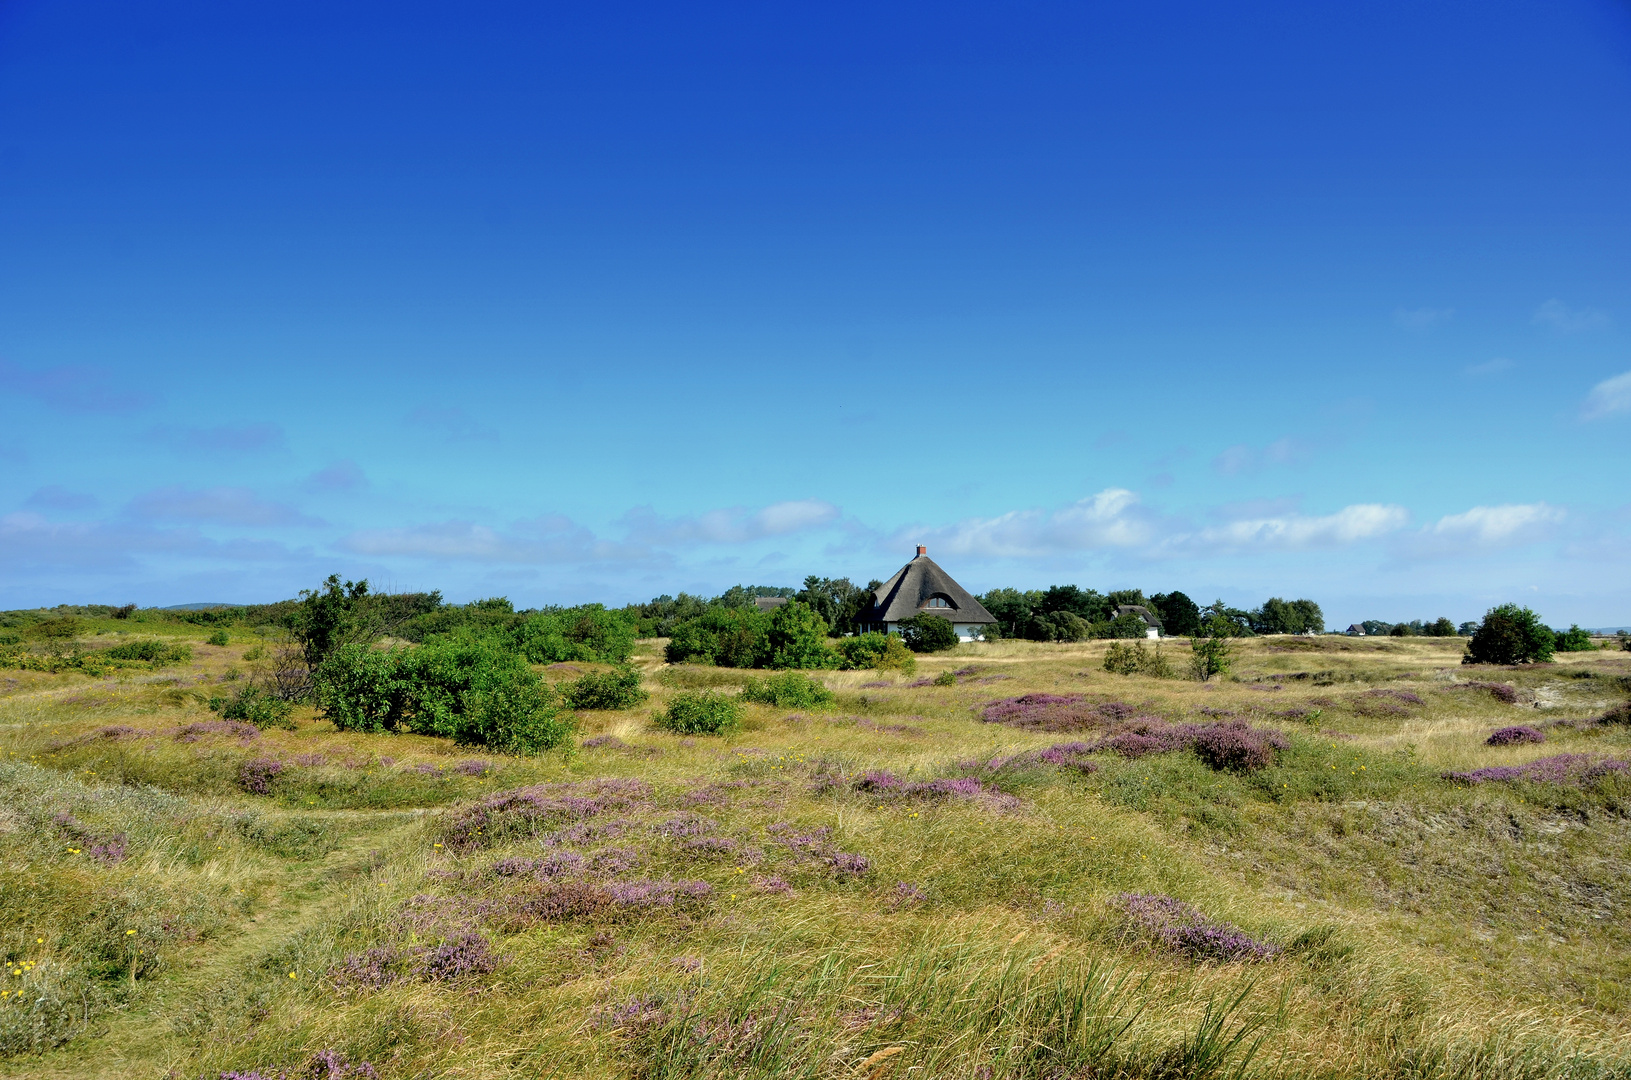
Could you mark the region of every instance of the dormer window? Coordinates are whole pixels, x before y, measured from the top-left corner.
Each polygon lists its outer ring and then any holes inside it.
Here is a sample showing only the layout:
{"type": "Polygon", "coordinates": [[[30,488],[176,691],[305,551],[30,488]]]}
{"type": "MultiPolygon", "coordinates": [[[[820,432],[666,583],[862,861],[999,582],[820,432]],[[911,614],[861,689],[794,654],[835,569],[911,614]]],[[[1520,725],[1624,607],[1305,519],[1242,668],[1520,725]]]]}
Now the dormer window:
{"type": "Polygon", "coordinates": [[[921,606],[924,608],[931,608],[948,609],[953,607],[948,598],[940,595],[929,597],[921,606]]]}

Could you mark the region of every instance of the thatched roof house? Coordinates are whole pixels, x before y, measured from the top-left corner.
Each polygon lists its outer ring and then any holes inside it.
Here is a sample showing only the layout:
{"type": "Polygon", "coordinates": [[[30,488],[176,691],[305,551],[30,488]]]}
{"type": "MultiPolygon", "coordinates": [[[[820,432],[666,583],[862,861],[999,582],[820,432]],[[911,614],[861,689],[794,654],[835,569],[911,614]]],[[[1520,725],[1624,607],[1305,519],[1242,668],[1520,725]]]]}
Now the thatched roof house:
{"type": "Polygon", "coordinates": [[[970,641],[982,638],[986,627],[998,622],[978,601],[926,555],[926,547],[919,545],[916,556],[874,592],[874,604],[859,619],[860,631],[899,632],[899,622],[924,612],[945,618],[952,622],[960,640],[970,641]]]}
{"type": "Polygon", "coordinates": [[[1140,605],[1118,605],[1115,610],[1114,617],[1119,617],[1130,614],[1139,618],[1144,622],[1146,629],[1146,637],[1152,639],[1160,638],[1163,627],[1161,619],[1147,607],[1140,605]]]}

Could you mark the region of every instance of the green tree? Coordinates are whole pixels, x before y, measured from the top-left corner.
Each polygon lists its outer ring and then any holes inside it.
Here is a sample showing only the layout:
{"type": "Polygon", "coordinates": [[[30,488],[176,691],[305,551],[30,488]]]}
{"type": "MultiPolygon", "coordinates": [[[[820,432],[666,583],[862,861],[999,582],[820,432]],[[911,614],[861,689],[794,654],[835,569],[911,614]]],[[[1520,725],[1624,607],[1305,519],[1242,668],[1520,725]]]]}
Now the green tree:
{"type": "MultiPolygon", "coordinates": [[[[1238,635],[1238,624],[1218,610],[1212,612],[1201,624],[1191,643],[1192,654],[1191,671],[1196,680],[1205,682],[1213,677],[1227,675],[1232,666],[1233,652],[1232,638],[1238,635]]],[[[1223,604],[1219,601],[1213,607],[1221,610],[1223,604]]]]}
{"type": "Polygon", "coordinates": [[[958,644],[958,636],[952,623],[943,617],[925,612],[920,612],[910,618],[900,622],[900,632],[904,644],[914,652],[921,653],[937,652],[953,648],[958,644]]]}
{"type": "Polygon", "coordinates": [[[797,600],[775,609],[771,616],[766,638],[769,653],[768,666],[774,668],[817,669],[838,667],[838,656],[827,643],[828,624],[810,606],[797,600]]]}
{"type": "Polygon", "coordinates": [[[1448,617],[1440,617],[1429,626],[1427,631],[1430,636],[1439,637],[1447,637],[1456,636],[1457,631],[1456,626],[1448,617]]]}
{"type": "Polygon", "coordinates": [[[1592,643],[1590,634],[1576,625],[1572,625],[1568,631],[1554,631],[1554,646],[1556,652],[1570,652],[1591,651],[1597,647],[1592,643]]]}
{"type": "Polygon", "coordinates": [[[811,575],[804,580],[804,587],[796,596],[797,600],[808,605],[828,623],[830,635],[836,637],[854,632],[859,618],[873,602],[874,592],[882,583],[875,580],[865,588],[852,584],[848,578],[829,579],[811,575]]]}
{"type": "Polygon", "coordinates": [[[1132,613],[1126,613],[1115,618],[1108,623],[1105,636],[1117,639],[1142,639],[1147,637],[1148,625],[1140,616],[1132,613]]]}
{"type": "Polygon", "coordinates": [[[1543,624],[1536,613],[1529,608],[1509,603],[1490,609],[1471,637],[1461,663],[1510,664],[1550,661],[1556,648],[1555,633],[1543,624]]]}
{"type": "Polygon", "coordinates": [[[1150,597],[1150,605],[1162,620],[1164,633],[1171,636],[1189,637],[1198,631],[1200,624],[1200,611],[1195,602],[1182,592],[1175,591],[1167,594],[1156,594],[1150,597]]]}

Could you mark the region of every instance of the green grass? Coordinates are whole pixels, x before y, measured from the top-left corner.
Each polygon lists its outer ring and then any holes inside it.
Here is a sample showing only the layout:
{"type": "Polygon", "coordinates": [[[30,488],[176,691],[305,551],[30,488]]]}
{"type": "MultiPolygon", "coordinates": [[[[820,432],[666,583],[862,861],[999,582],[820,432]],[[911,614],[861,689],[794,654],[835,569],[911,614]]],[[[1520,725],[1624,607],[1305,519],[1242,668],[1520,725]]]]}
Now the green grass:
{"type": "Polygon", "coordinates": [[[193,649],[192,660],[158,671],[0,671],[0,1038],[0,1076],[214,1077],[224,1070],[296,1071],[323,1050],[395,1077],[1227,1077],[1595,1080],[1631,1076],[1624,1047],[1631,1032],[1631,784],[1611,776],[1584,787],[1453,784],[1443,772],[1579,751],[1631,759],[1631,729],[1549,727],[1546,744],[1492,749],[1482,741],[1495,726],[1594,717],[1631,691],[1631,654],[1598,652],[1523,671],[1460,669],[1457,642],[1264,639],[1242,645],[1238,682],[1208,685],[1103,672],[1103,644],[989,643],[921,659],[924,686],[873,671],[815,673],[836,702],[824,712],[751,702],[722,737],[666,732],[654,723],[679,695],[707,689],[733,697],[754,674],[660,664],[660,645],[643,642],[635,659],[653,698],[632,708],[584,714],[586,748],[526,760],[473,753],[433,738],[342,733],[303,707],[292,731],[231,729],[206,708],[256,639],[206,645],[209,628],[139,627],[193,649]],[[981,703],[1027,692],[1079,693],[1193,723],[1222,712],[1283,731],[1290,746],[1258,773],[1215,772],[1187,751],[1132,760],[1096,754],[1088,771],[1040,762],[1030,752],[1095,735],[1031,733],[980,721],[981,703]],[[1192,964],[1131,933],[1109,901],[1125,892],[1167,893],[1284,951],[1267,963],[1192,964]],[[493,971],[438,982],[423,958],[472,929],[483,933],[498,959],[493,971]],[[391,950],[394,980],[368,987],[335,974],[369,949],[391,950]],[[1459,685],[1469,678],[1514,685],[1518,706],[1459,685]],[[977,794],[935,794],[929,781],[980,776],[977,794]],[[278,761],[262,795],[245,788],[250,761],[278,761]],[[915,787],[903,795],[855,782],[880,769],[915,787]]]}

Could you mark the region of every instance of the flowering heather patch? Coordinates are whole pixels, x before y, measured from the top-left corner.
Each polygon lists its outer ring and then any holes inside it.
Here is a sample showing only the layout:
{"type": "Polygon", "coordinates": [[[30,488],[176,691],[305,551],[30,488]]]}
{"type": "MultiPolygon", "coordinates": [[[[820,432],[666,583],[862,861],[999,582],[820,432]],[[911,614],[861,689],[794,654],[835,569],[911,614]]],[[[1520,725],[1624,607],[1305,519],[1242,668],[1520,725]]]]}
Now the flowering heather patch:
{"type": "Polygon", "coordinates": [[[414,766],[415,771],[421,774],[432,775],[440,775],[442,771],[441,767],[433,763],[426,763],[422,762],[414,766]]]}
{"type": "Polygon", "coordinates": [[[613,902],[621,906],[641,908],[658,907],[670,907],[681,901],[700,901],[712,896],[713,888],[709,883],[698,880],[681,879],[677,881],[671,880],[643,880],[611,883],[605,887],[613,902]]]}
{"type": "Polygon", "coordinates": [[[1412,692],[1394,689],[1376,688],[1365,692],[1365,697],[1378,698],[1390,698],[1410,705],[1425,706],[1425,702],[1420,696],[1412,692]]]}
{"type": "Polygon", "coordinates": [[[1125,917],[1129,930],[1162,948],[1199,961],[1215,960],[1225,962],[1272,959],[1282,951],[1278,946],[1255,940],[1239,928],[1227,923],[1210,920],[1192,906],[1175,898],[1160,894],[1125,893],[1111,902],[1125,917]]]}
{"type": "Polygon", "coordinates": [[[614,876],[625,872],[639,865],[642,860],[640,853],[631,848],[606,848],[594,853],[589,860],[589,867],[595,873],[607,876],[614,876]]]}
{"type": "Polygon", "coordinates": [[[260,736],[260,730],[252,724],[239,721],[223,720],[207,720],[188,724],[178,728],[173,737],[177,742],[191,743],[208,734],[221,734],[230,735],[246,742],[252,741],[260,736]]]}
{"type": "Polygon", "coordinates": [[[1088,744],[1081,742],[1070,742],[1053,745],[1035,753],[1035,759],[1040,762],[1064,768],[1072,769],[1084,775],[1097,771],[1098,765],[1086,758],[1092,752],[1088,744]]]}
{"type": "Polygon", "coordinates": [[[893,684],[887,681],[871,681],[860,685],[860,689],[890,688],[893,684]]]}
{"type": "Polygon", "coordinates": [[[1543,733],[1532,727],[1519,725],[1501,728],[1492,733],[1486,741],[1486,745],[1497,746],[1502,746],[1529,743],[1541,743],[1546,739],[1543,733]]]}
{"type": "Polygon", "coordinates": [[[654,832],[670,838],[681,839],[692,837],[715,831],[718,827],[718,821],[693,813],[687,813],[674,816],[652,827],[654,832]]]}
{"type": "Polygon", "coordinates": [[[149,732],[143,732],[127,725],[110,725],[97,730],[93,735],[105,739],[117,739],[149,734],[149,732]]]}
{"type": "Polygon", "coordinates": [[[894,724],[881,724],[864,717],[855,718],[855,726],[862,729],[881,733],[911,736],[924,735],[924,729],[906,723],[894,724]]]}
{"type": "Polygon", "coordinates": [[[793,891],[790,885],[782,878],[778,876],[772,875],[757,879],[756,884],[763,891],[774,894],[788,895],[793,891]]]}
{"type": "Polygon", "coordinates": [[[729,858],[756,861],[763,856],[755,849],[746,849],[737,841],[729,838],[715,837],[704,837],[686,841],[679,850],[688,857],[703,859],[714,858],[729,858]]]}
{"type": "Polygon", "coordinates": [[[1080,694],[1064,694],[1033,693],[989,702],[981,711],[981,718],[986,722],[1001,723],[1025,730],[1068,732],[1109,728],[1136,719],[1160,722],[1160,718],[1143,712],[1139,707],[1117,701],[1088,704],[1080,694]]]}
{"type": "Polygon", "coordinates": [[[1478,681],[1469,681],[1458,685],[1459,688],[1486,691],[1497,700],[1505,704],[1516,704],[1518,699],[1517,690],[1509,684],[1478,681]]]}
{"type": "Polygon", "coordinates": [[[1625,702],[1611,708],[1600,717],[1596,719],[1595,723],[1603,725],[1631,725],[1631,702],[1625,702]]]}
{"type": "Polygon", "coordinates": [[[417,968],[417,974],[430,981],[449,982],[472,976],[491,973],[499,965],[499,958],[492,952],[490,944],[484,936],[475,932],[469,932],[425,952],[417,968]]]}
{"type": "Polygon", "coordinates": [[[608,734],[588,739],[581,744],[582,749],[622,749],[628,745],[616,736],[608,734]]]}
{"type": "Polygon", "coordinates": [[[402,974],[401,968],[402,954],[392,947],[377,947],[347,957],[337,966],[329,970],[328,977],[338,988],[357,986],[369,988],[379,988],[399,979],[402,974]]]}
{"type": "Polygon", "coordinates": [[[315,767],[327,764],[328,760],[327,755],[321,752],[314,752],[297,755],[292,759],[293,764],[305,767],[315,767]]]}
{"type": "Polygon", "coordinates": [[[348,1063],[344,1056],[332,1049],[319,1052],[307,1065],[300,1075],[304,1080],[350,1080],[354,1078],[361,1080],[378,1080],[377,1073],[369,1062],[362,1062],[354,1064],[348,1063]]]}
{"type": "Polygon", "coordinates": [[[934,685],[934,680],[929,678],[921,678],[910,683],[904,684],[904,688],[919,688],[934,685]]]}
{"type": "Polygon", "coordinates": [[[454,813],[443,829],[450,847],[468,849],[489,844],[498,839],[523,835],[536,835],[546,829],[595,816],[612,809],[625,808],[649,798],[651,791],[649,784],[634,780],[607,779],[583,784],[561,785],[536,785],[493,794],[454,813]]]}
{"type": "Polygon", "coordinates": [[[871,871],[871,864],[869,859],[860,854],[835,851],[830,854],[826,860],[834,875],[840,879],[863,876],[871,871]]]}
{"type": "Polygon", "coordinates": [[[554,852],[540,858],[514,857],[496,862],[491,869],[494,875],[502,877],[513,877],[526,876],[546,879],[583,872],[585,865],[584,857],[574,852],[554,852]]]}
{"type": "Polygon", "coordinates": [[[781,822],[768,826],[766,831],[785,846],[795,855],[824,863],[839,879],[867,874],[871,868],[870,860],[861,855],[839,851],[830,843],[831,828],[824,826],[805,832],[800,832],[789,823],[781,822]]]}
{"type": "Polygon", "coordinates": [[[626,1033],[637,1035],[664,1024],[669,1020],[668,1013],[659,999],[648,996],[639,996],[630,999],[622,1004],[601,1010],[595,1017],[596,1025],[603,1028],[622,1030],[626,1033]]]}
{"type": "Polygon", "coordinates": [[[282,772],[284,767],[281,762],[270,758],[254,758],[241,763],[238,772],[238,781],[241,788],[250,794],[263,795],[269,794],[271,782],[282,772]]]}
{"type": "Polygon", "coordinates": [[[73,843],[91,860],[108,865],[118,864],[126,857],[126,837],[123,833],[108,837],[99,836],[88,830],[68,812],[64,811],[53,816],[52,821],[64,834],[73,843]]]}
{"type": "Polygon", "coordinates": [[[890,906],[897,909],[919,905],[927,901],[928,897],[927,893],[914,884],[904,881],[899,881],[890,896],[890,906]]]}
{"type": "Polygon", "coordinates": [[[1631,771],[1631,762],[1614,759],[1597,758],[1586,754],[1566,753],[1515,766],[1494,766],[1463,772],[1445,772],[1444,779],[1470,784],[1490,782],[1515,782],[1520,781],[1569,785],[1581,785],[1604,776],[1631,771]]]}
{"type": "Polygon", "coordinates": [[[951,798],[958,798],[983,801],[996,809],[1013,809],[1019,805],[1019,800],[996,789],[988,787],[975,777],[942,778],[923,781],[907,781],[886,770],[875,770],[864,773],[850,784],[855,791],[889,799],[910,799],[936,801],[951,798]]]}
{"type": "Polygon", "coordinates": [[[1289,742],[1277,732],[1267,729],[1255,729],[1244,723],[1237,722],[1205,726],[1194,734],[1192,746],[1196,755],[1214,769],[1241,772],[1255,771],[1273,763],[1275,751],[1289,748],[1289,742]]]}

